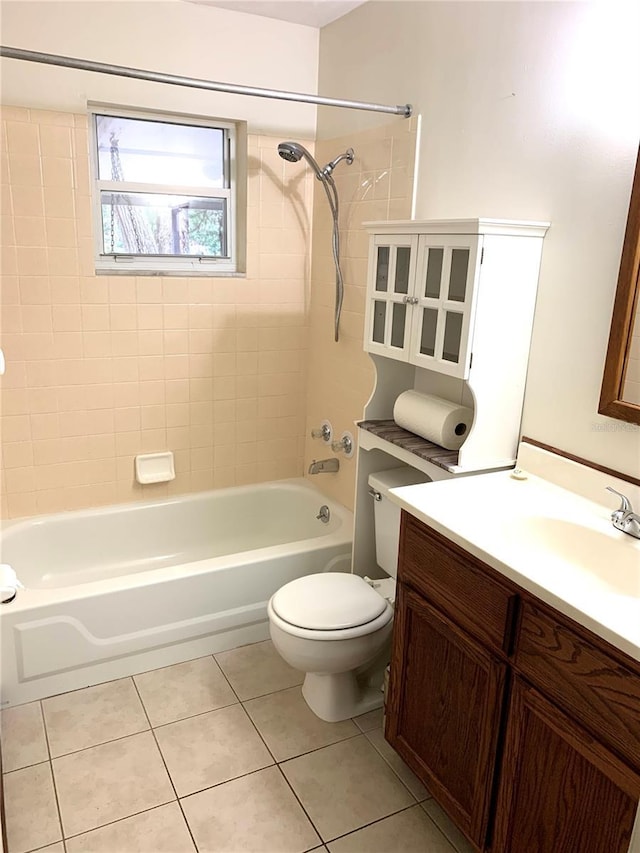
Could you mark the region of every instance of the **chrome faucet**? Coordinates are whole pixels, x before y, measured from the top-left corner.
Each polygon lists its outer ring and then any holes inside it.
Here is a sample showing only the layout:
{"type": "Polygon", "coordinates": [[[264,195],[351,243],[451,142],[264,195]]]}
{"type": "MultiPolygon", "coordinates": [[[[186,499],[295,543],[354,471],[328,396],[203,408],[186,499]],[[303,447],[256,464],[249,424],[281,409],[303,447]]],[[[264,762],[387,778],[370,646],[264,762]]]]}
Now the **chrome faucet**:
{"type": "Polygon", "coordinates": [[[615,528],[636,538],[640,539],[640,516],[635,513],[628,498],[621,493],[610,487],[606,487],[607,490],[618,496],[621,500],[621,504],[620,508],[612,513],[611,520],[615,528]]]}
{"type": "Polygon", "coordinates": [[[339,471],[339,460],[336,458],[328,458],[330,459],[318,460],[319,461],[313,460],[310,465],[308,472],[311,475],[319,473],[334,473],[339,471]]]}

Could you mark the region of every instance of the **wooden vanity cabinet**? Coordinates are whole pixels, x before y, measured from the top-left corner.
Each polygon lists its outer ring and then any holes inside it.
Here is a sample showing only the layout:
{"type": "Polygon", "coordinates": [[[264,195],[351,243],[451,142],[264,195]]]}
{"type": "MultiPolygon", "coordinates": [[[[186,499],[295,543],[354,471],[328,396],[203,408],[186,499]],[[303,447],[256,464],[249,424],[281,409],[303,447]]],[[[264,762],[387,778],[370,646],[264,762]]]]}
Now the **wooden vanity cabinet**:
{"type": "Polygon", "coordinates": [[[403,511],[402,517],[395,621],[386,729],[386,737],[478,850],[494,853],[627,853],[640,795],[640,665],[526,592],[446,538],[403,511]]]}
{"type": "Polygon", "coordinates": [[[490,850],[501,853],[624,853],[628,850],[640,793],[640,776],[574,721],[516,675],[508,713],[504,752],[500,773],[500,787],[495,813],[494,841],[490,850]]]}
{"type": "Polygon", "coordinates": [[[492,791],[508,674],[508,657],[515,613],[516,589],[494,572],[473,560],[463,550],[403,512],[402,521],[389,702],[385,736],[479,850],[483,849],[489,822],[492,791]]]}
{"type": "Polygon", "coordinates": [[[400,585],[396,603],[395,644],[391,671],[393,681],[387,713],[386,737],[407,763],[446,809],[461,829],[481,847],[487,831],[490,798],[507,669],[504,664],[407,586],[400,585]]]}

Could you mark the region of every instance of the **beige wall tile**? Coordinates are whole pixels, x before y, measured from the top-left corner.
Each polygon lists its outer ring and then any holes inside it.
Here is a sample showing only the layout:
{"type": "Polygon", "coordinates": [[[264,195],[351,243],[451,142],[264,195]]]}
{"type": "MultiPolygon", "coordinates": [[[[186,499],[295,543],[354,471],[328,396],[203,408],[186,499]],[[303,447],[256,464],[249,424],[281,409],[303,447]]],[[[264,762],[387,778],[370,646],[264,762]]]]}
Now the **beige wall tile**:
{"type": "Polygon", "coordinates": [[[73,169],[71,157],[59,157],[43,156],[41,161],[43,184],[46,187],[67,187],[73,185],[73,169]]]}
{"type": "Polygon", "coordinates": [[[94,275],[86,116],[13,108],[5,111],[8,191],[2,212],[12,217],[6,239],[17,244],[2,251],[2,305],[13,306],[3,320],[3,341],[12,369],[2,384],[4,466],[11,492],[3,511],[14,515],[73,508],[115,500],[143,499],[152,493],[132,483],[133,456],[142,450],[173,449],[181,457],[171,494],[302,473],[302,460],[276,443],[256,442],[265,418],[270,421],[270,441],[278,442],[277,428],[286,429],[289,447],[303,441],[308,310],[313,176],[297,177],[295,193],[291,191],[291,173],[277,155],[277,138],[252,136],[249,241],[254,279],[104,276],[94,275]]]}
{"type": "MultiPolygon", "coordinates": [[[[312,333],[307,385],[305,445],[304,460],[306,471],[310,461],[318,455],[318,446],[309,436],[311,427],[329,418],[338,436],[343,430],[353,431],[354,422],[362,417],[363,408],[373,388],[374,374],[372,362],[362,348],[368,247],[368,235],[359,225],[366,220],[409,217],[415,132],[408,134],[405,128],[394,124],[356,134],[348,140],[328,140],[318,144],[317,153],[321,162],[334,156],[333,151],[347,144],[355,149],[356,156],[353,165],[335,175],[341,196],[341,221],[348,224],[342,241],[345,293],[341,323],[341,339],[337,344],[333,340],[333,283],[335,274],[330,249],[330,225],[326,205],[320,194],[316,194],[313,224],[314,235],[312,260],[310,324],[312,333]]],[[[313,481],[324,493],[353,509],[355,478],[355,460],[342,457],[339,474],[313,481]]]]}
{"type": "Polygon", "coordinates": [[[76,247],[78,240],[75,219],[67,218],[54,218],[48,217],[46,223],[46,244],[51,247],[76,247]]]}
{"type": "Polygon", "coordinates": [[[75,206],[73,190],[71,186],[44,186],[44,211],[47,217],[52,219],[57,218],[72,219],[75,215],[75,206]]]}
{"type": "Polygon", "coordinates": [[[9,153],[25,156],[32,156],[39,157],[40,151],[40,144],[39,129],[37,125],[30,124],[23,121],[9,121],[6,122],[6,129],[7,149],[9,153]]]}
{"type": "MultiPolygon", "coordinates": [[[[54,125],[41,125],[39,129],[40,143],[40,147],[43,155],[47,157],[68,158],[72,157],[71,138],[71,130],[66,127],[62,127],[54,125]]],[[[38,130],[37,125],[33,129],[38,130]]]]}
{"type": "Polygon", "coordinates": [[[9,177],[11,186],[26,187],[37,187],[42,186],[43,182],[41,161],[39,156],[19,153],[11,154],[8,159],[9,177]]]}
{"type": "Polygon", "coordinates": [[[45,210],[42,186],[20,186],[14,183],[11,187],[10,192],[3,193],[3,197],[10,198],[13,216],[23,216],[44,217],[45,210]]]}

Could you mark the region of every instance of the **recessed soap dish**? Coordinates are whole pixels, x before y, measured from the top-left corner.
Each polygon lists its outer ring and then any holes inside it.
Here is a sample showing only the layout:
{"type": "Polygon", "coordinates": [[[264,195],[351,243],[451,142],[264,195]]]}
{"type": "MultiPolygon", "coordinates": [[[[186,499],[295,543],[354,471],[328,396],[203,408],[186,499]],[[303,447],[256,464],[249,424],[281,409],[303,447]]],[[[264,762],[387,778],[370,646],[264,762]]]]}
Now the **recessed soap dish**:
{"type": "Polygon", "coordinates": [[[149,484],[167,482],[175,479],[174,457],[171,451],[138,455],[135,458],[135,473],[137,482],[141,484],[149,484]]]}

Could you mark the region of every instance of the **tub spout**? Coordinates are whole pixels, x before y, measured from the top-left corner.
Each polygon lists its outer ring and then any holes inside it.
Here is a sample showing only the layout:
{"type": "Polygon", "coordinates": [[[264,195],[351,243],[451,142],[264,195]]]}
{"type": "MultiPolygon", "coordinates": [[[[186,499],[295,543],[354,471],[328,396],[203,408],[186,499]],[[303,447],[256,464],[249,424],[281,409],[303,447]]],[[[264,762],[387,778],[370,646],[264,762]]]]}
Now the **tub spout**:
{"type": "Polygon", "coordinates": [[[321,473],[334,473],[339,471],[339,460],[336,458],[328,458],[330,459],[318,460],[319,461],[313,460],[310,465],[308,472],[310,475],[321,473]]]}

